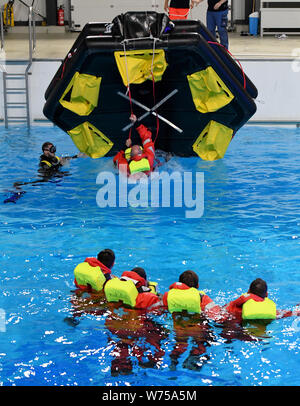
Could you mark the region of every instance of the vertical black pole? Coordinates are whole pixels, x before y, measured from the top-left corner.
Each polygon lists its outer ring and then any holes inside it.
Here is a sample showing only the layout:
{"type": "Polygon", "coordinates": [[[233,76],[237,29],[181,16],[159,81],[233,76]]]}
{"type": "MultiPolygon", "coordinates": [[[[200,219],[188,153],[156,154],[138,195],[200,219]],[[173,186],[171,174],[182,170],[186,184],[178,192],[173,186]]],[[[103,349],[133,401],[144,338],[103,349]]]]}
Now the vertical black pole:
{"type": "Polygon", "coordinates": [[[46,0],[46,15],[47,25],[57,25],[57,0],[46,0]]]}

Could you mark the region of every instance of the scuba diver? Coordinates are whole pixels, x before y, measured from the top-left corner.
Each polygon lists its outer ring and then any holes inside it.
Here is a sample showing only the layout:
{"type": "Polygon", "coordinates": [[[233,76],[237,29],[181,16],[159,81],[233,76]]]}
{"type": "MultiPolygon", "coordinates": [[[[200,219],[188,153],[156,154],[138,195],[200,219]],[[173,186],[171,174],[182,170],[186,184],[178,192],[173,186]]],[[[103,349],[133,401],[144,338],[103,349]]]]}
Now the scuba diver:
{"type": "Polygon", "coordinates": [[[24,182],[15,182],[13,186],[16,188],[16,191],[12,191],[10,196],[6,199],[5,199],[3,203],[14,203],[22,197],[26,192],[21,190],[21,186],[30,185],[34,185],[45,182],[50,181],[53,177],[61,178],[65,176],[69,176],[69,173],[66,171],[61,172],[61,168],[72,159],[75,159],[81,157],[86,157],[86,155],[81,153],[68,157],[60,157],[56,156],[56,148],[54,144],[50,142],[45,142],[42,146],[42,154],[40,157],[39,167],[38,171],[40,179],[32,181],[24,182]]]}
{"type": "Polygon", "coordinates": [[[86,157],[86,154],[80,153],[73,156],[61,157],[56,156],[56,147],[53,143],[49,142],[45,142],[42,146],[42,155],[40,156],[39,169],[39,173],[48,173],[52,172],[53,173],[59,171],[60,168],[68,163],[71,159],[75,159],[81,157],[86,157]]]}

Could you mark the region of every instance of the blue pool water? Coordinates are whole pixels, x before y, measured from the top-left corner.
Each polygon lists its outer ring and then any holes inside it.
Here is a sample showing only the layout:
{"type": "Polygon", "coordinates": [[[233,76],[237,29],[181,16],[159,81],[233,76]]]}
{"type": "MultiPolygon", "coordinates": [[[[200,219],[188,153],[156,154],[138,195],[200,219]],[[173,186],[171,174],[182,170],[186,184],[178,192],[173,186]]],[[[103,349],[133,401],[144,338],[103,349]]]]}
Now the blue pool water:
{"type": "Polygon", "coordinates": [[[166,386],[275,385],[300,385],[300,318],[293,317],[274,321],[258,334],[257,328],[233,329],[227,333],[222,326],[213,322],[205,323],[194,335],[202,352],[202,368],[189,357],[193,344],[193,332],[175,331],[170,315],[166,314],[145,317],[131,316],[131,322],[120,312],[114,315],[107,311],[85,312],[72,325],[73,307],[73,268],[88,256],[95,256],[102,248],[111,247],[116,253],[115,274],[119,276],[124,270],[139,266],[145,267],[150,279],[159,282],[159,292],[165,292],[183,270],[192,269],[199,273],[200,287],[221,306],[245,292],[253,279],[260,276],[268,282],[269,295],[280,309],[294,309],[300,301],[300,276],[299,272],[300,244],[300,168],[300,129],[253,128],[249,126],[240,130],[230,146],[224,159],[216,162],[206,162],[193,158],[174,158],[166,166],[167,170],[203,172],[205,181],[204,215],[197,219],[185,219],[185,208],[99,208],[96,203],[97,186],[96,177],[100,171],[114,170],[109,158],[99,160],[75,159],[66,170],[71,175],[42,184],[23,186],[25,193],[16,203],[3,204],[16,182],[35,180],[41,144],[50,139],[56,143],[58,155],[76,154],[76,148],[64,133],[56,128],[35,127],[29,133],[22,128],[0,129],[1,156],[0,161],[1,193],[0,322],[0,385],[162,385],[166,386]],[[177,341],[188,342],[175,367],[171,354],[177,341]],[[143,352],[143,365],[138,362],[137,354],[143,352]],[[124,373],[112,373],[117,364],[124,373]],[[151,353],[155,359],[152,364],[146,363],[151,353]]]}

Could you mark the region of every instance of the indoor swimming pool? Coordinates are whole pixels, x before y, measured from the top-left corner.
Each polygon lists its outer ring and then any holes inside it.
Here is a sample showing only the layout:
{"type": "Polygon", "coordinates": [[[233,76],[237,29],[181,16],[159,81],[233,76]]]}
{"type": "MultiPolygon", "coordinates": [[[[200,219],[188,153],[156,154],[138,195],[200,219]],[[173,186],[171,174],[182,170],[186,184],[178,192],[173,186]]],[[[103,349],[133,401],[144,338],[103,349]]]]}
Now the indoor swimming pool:
{"type": "Polygon", "coordinates": [[[3,203],[14,191],[14,182],[31,182],[39,179],[37,172],[42,143],[49,140],[57,146],[57,155],[75,155],[78,151],[68,136],[56,127],[35,126],[30,129],[15,127],[0,130],[1,215],[0,320],[0,386],[54,385],[171,386],[244,386],[299,385],[300,316],[273,321],[266,326],[226,326],[207,319],[195,327],[187,320],[176,326],[168,312],[140,314],[136,312],[113,311],[96,303],[77,314],[74,292],[73,271],[76,265],[105,248],[112,248],[117,256],[113,272],[116,276],[136,266],[145,268],[149,279],[158,282],[159,292],[164,293],[183,271],[190,269],[198,273],[200,286],[217,304],[224,305],[247,291],[252,280],[260,276],[268,283],[269,297],[276,302],[278,309],[296,309],[300,301],[299,247],[300,241],[300,169],[300,128],[259,127],[247,126],[240,130],[230,145],[224,159],[208,163],[197,158],[173,158],[158,170],[199,173],[204,174],[204,198],[203,215],[198,218],[185,218],[186,207],[100,207],[95,200],[100,187],[95,181],[100,172],[115,172],[111,158],[98,159],[82,158],[71,161],[60,176],[41,182],[21,186],[22,196],[14,203],[3,203]]]}

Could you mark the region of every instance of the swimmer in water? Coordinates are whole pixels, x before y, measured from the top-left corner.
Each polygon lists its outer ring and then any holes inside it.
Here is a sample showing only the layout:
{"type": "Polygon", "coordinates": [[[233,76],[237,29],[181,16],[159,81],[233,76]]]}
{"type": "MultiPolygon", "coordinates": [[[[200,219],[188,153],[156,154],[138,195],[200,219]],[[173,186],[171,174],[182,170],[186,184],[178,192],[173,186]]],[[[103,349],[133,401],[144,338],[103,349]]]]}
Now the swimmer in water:
{"type": "Polygon", "coordinates": [[[45,142],[42,146],[42,154],[40,157],[39,167],[38,172],[40,177],[41,178],[33,181],[23,182],[15,182],[14,185],[17,191],[12,191],[10,196],[4,200],[4,203],[16,203],[26,192],[21,190],[21,186],[28,185],[34,185],[46,182],[55,177],[60,178],[64,176],[69,176],[69,173],[65,171],[63,173],[61,170],[62,167],[72,159],[75,159],[81,157],[86,157],[86,155],[81,153],[73,156],[67,157],[60,157],[56,156],[56,148],[54,144],[50,142],[45,142]]]}

